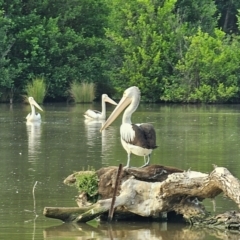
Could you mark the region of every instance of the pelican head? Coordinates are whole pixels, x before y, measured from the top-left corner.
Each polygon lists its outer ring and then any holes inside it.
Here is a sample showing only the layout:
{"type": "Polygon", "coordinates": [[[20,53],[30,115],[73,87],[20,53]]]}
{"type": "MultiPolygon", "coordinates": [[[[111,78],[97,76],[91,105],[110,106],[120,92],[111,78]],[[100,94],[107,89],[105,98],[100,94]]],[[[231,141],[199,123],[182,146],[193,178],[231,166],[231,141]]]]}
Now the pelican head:
{"type": "Polygon", "coordinates": [[[30,105],[34,105],[36,107],[40,110],[43,111],[43,110],[34,99],[33,97],[30,97],[28,98],[30,105]]]}
{"type": "Polygon", "coordinates": [[[40,114],[35,112],[35,107],[42,111],[43,111],[43,110],[34,99],[33,97],[29,97],[28,100],[30,104],[31,108],[31,113],[29,113],[27,117],[26,116],[27,121],[40,121],[41,119],[41,118],[40,114]]]}
{"type": "Polygon", "coordinates": [[[109,98],[107,94],[102,94],[102,101],[110,103],[110,104],[117,105],[117,103],[113,100],[110,98],[109,98]]]}
{"type": "Polygon", "coordinates": [[[138,87],[134,86],[132,86],[124,91],[123,96],[119,103],[107,120],[100,130],[100,132],[107,128],[120,114],[127,106],[131,105],[125,112],[123,117],[123,121],[128,122],[126,123],[131,123],[131,115],[137,108],[139,104],[140,100],[140,91],[138,87]]]}
{"type": "Polygon", "coordinates": [[[106,102],[108,102],[114,105],[117,105],[117,103],[109,97],[108,96],[107,94],[102,94],[102,112],[95,110],[88,109],[84,114],[84,116],[86,119],[93,120],[93,119],[98,120],[105,120],[106,118],[106,102]]]}

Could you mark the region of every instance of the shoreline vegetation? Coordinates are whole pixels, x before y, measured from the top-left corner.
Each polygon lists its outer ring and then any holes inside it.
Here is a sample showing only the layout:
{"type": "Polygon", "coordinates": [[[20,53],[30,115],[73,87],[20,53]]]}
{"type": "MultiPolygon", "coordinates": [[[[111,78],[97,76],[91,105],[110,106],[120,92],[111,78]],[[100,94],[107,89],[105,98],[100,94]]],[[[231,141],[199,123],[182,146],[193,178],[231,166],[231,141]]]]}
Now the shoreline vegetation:
{"type": "Polygon", "coordinates": [[[69,92],[70,94],[70,99],[74,101],[76,103],[87,103],[92,102],[95,98],[95,87],[93,83],[86,83],[84,82],[80,83],[76,81],[74,81],[70,86],[69,92]]]}
{"type": "Polygon", "coordinates": [[[23,95],[23,99],[24,103],[28,103],[28,97],[33,97],[37,103],[42,104],[46,95],[47,91],[47,89],[45,81],[43,78],[37,78],[30,82],[28,83],[26,89],[26,95],[23,95]]]}
{"type": "Polygon", "coordinates": [[[0,18],[1,22],[0,33],[2,41],[0,43],[1,64],[0,95],[0,102],[22,102],[27,89],[34,79],[43,79],[47,87],[47,91],[43,101],[50,102],[72,101],[74,95],[75,102],[91,102],[94,98],[97,102],[103,93],[107,94],[114,99],[119,99],[125,89],[131,86],[137,86],[141,90],[143,102],[156,103],[160,102],[169,103],[240,103],[240,1],[206,1],[198,0],[188,1],[180,0],[144,1],[132,0],[125,2],[118,0],[70,0],[65,3],[57,2],[53,4],[51,0],[46,0],[43,5],[39,2],[28,2],[23,4],[21,0],[16,0],[11,4],[1,3],[0,18]],[[73,94],[71,90],[75,84],[84,83],[94,85],[94,96],[89,90],[89,95],[78,92],[73,94]]]}

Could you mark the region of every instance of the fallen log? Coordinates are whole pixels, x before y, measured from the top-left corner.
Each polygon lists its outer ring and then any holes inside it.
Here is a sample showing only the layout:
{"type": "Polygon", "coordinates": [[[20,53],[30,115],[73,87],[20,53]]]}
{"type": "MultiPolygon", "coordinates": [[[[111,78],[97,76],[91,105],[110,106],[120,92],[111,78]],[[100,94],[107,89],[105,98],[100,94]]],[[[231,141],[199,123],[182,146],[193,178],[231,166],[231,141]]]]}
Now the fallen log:
{"type": "MultiPolygon", "coordinates": [[[[239,180],[232,175],[226,168],[215,166],[213,171],[209,174],[189,170],[185,171],[175,168],[156,165],[152,165],[144,168],[124,168],[121,177],[121,181],[114,204],[114,208],[116,208],[115,217],[124,214],[128,217],[132,215],[155,218],[166,218],[169,212],[174,212],[179,215],[182,215],[185,220],[193,224],[209,224],[214,221],[214,215],[212,220],[201,201],[207,198],[213,199],[222,192],[239,206],[240,202],[240,187],[239,180]]],[[[98,194],[99,200],[95,203],[91,205],[84,203],[87,207],[79,209],[75,213],[70,210],[68,215],[66,210],[63,215],[59,209],[54,213],[45,208],[44,213],[45,216],[59,219],[65,222],[70,221],[77,223],[89,221],[97,217],[102,216],[110,209],[117,172],[117,167],[100,168],[96,173],[98,178],[98,194]]],[[[84,174],[84,172],[79,172],[71,175],[64,180],[65,184],[75,184],[77,174],[84,174]]],[[[236,223],[238,215],[235,214],[234,220],[236,223]]]]}
{"type": "Polygon", "coordinates": [[[201,221],[197,221],[193,222],[193,225],[198,226],[207,226],[213,228],[213,227],[218,229],[227,230],[225,229],[238,230],[239,232],[240,228],[240,212],[238,211],[228,211],[222,214],[218,214],[217,216],[211,216],[201,221]]]}
{"type": "Polygon", "coordinates": [[[88,210],[90,209],[88,208],[70,207],[59,207],[61,208],[55,207],[45,207],[44,210],[43,215],[47,216],[46,217],[58,219],[63,221],[64,222],[69,222],[74,221],[79,214],[82,214],[88,210]]]}

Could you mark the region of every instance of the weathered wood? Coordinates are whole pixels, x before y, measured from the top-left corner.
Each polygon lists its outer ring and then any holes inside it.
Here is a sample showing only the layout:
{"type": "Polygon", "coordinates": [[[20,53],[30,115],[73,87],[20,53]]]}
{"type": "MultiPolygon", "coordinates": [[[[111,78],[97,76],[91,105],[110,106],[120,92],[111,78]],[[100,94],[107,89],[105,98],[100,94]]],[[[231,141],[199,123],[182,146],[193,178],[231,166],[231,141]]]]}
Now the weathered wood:
{"type": "Polygon", "coordinates": [[[214,171],[212,171],[209,177],[210,181],[208,182],[211,184],[215,183],[217,187],[223,191],[225,195],[231,199],[240,207],[240,181],[229,172],[229,170],[223,167],[216,167],[216,165],[214,171]]]}
{"type": "MultiPolygon", "coordinates": [[[[43,215],[49,218],[52,218],[60,220],[67,223],[70,222],[77,222],[78,220],[79,215],[82,214],[82,220],[79,220],[79,222],[87,222],[88,216],[83,214],[88,212],[87,211],[93,207],[93,204],[92,206],[83,208],[75,207],[46,207],[44,208],[43,215]]],[[[127,211],[122,208],[119,208],[118,210],[114,212],[114,215],[117,216],[117,219],[139,219],[139,216],[136,215],[127,211]]],[[[101,219],[107,220],[108,219],[108,215],[103,215],[105,214],[101,215],[101,219]]],[[[106,209],[103,209],[102,213],[106,213],[106,209]]],[[[95,212],[91,211],[92,215],[93,214],[95,212]]],[[[91,219],[94,218],[91,214],[91,219]]],[[[100,215],[98,211],[97,216],[100,215]]]]}
{"type": "Polygon", "coordinates": [[[64,222],[70,222],[74,221],[79,214],[81,214],[87,211],[90,208],[69,207],[45,207],[43,213],[43,215],[49,218],[52,218],[61,220],[64,222]]]}
{"type": "MultiPolygon", "coordinates": [[[[134,177],[139,180],[143,181],[154,182],[160,182],[166,179],[170,174],[178,172],[184,172],[183,170],[172,167],[165,166],[159,165],[151,165],[144,168],[125,168],[121,175],[121,184],[128,179],[134,177]]],[[[117,171],[118,167],[116,166],[112,166],[108,167],[104,167],[96,171],[99,181],[98,192],[101,198],[102,199],[106,199],[112,197],[117,175],[117,171]]],[[[71,185],[75,184],[77,175],[82,174],[89,173],[93,173],[93,171],[80,171],[74,173],[70,175],[64,180],[64,184],[71,185]]],[[[120,189],[119,187],[118,191],[119,193],[120,189]]]]}
{"type": "Polygon", "coordinates": [[[219,214],[216,216],[209,216],[208,218],[202,219],[201,220],[197,219],[198,220],[193,219],[193,225],[198,226],[205,226],[212,227],[224,230],[228,229],[235,230],[240,230],[240,212],[238,211],[227,211],[227,212],[220,214],[219,214]]]}
{"type": "MultiPolygon", "coordinates": [[[[144,217],[153,217],[158,216],[166,212],[170,212],[174,211],[178,214],[182,214],[185,219],[192,223],[201,222],[203,223],[209,216],[204,207],[201,201],[206,198],[212,199],[222,192],[240,206],[240,187],[239,180],[233,176],[226,168],[221,167],[217,167],[209,174],[192,171],[183,171],[178,169],[156,165],[152,165],[142,169],[134,168],[124,169],[122,176],[121,183],[114,206],[118,212],[125,211],[144,217]]],[[[99,195],[102,199],[85,209],[86,211],[68,216],[54,214],[54,217],[58,218],[64,221],[64,217],[68,220],[79,223],[91,220],[101,215],[110,209],[114,187],[116,181],[117,167],[101,168],[97,173],[99,180],[99,195]]],[[[74,182],[74,177],[71,177],[71,182],[74,182]]]]}

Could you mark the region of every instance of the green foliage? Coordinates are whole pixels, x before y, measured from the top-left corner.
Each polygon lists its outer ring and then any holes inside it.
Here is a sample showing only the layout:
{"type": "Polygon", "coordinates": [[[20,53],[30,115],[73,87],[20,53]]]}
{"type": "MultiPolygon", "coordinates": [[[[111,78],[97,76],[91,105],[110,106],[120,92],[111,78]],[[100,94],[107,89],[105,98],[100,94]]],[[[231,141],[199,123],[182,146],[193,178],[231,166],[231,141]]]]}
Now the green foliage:
{"type": "Polygon", "coordinates": [[[234,99],[238,96],[238,80],[239,66],[235,63],[240,61],[240,52],[238,39],[232,38],[228,38],[222,30],[215,29],[215,36],[210,36],[209,34],[202,32],[200,28],[196,35],[186,38],[186,39],[190,44],[185,56],[180,60],[176,66],[176,68],[179,72],[179,85],[185,89],[185,97],[184,101],[189,102],[223,102],[234,99]]]}
{"type": "Polygon", "coordinates": [[[88,83],[84,82],[80,83],[76,81],[74,81],[70,86],[70,91],[69,89],[70,97],[77,103],[83,103],[92,102],[95,97],[95,87],[93,83],[88,83]]]}
{"type": "Polygon", "coordinates": [[[171,56],[175,53],[169,51],[174,42],[168,40],[172,38],[175,39],[176,34],[174,33],[176,20],[173,10],[175,5],[176,0],[167,0],[162,6],[162,3],[148,0],[144,1],[129,1],[123,2],[119,0],[114,0],[115,4],[113,5],[112,14],[110,20],[114,28],[108,29],[107,36],[114,42],[116,46],[122,54],[122,64],[115,69],[118,73],[114,80],[113,80],[118,91],[122,93],[126,88],[132,85],[137,85],[141,90],[144,100],[153,101],[158,100],[162,88],[161,79],[165,71],[169,66],[166,60],[166,55],[169,61],[173,61],[174,56],[171,56]],[[115,22],[117,26],[114,25],[115,22]]]}
{"type": "Polygon", "coordinates": [[[230,99],[235,96],[239,89],[237,86],[231,86],[227,87],[222,83],[220,83],[217,87],[213,87],[209,85],[204,84],[194,90],[194,92],[190,94],[188,102],[194,102],[213,103],[217,102],[219,103],[228,101],[230,99]]]}
{"type": "Polygon", "coordinates": [[[219,19],[219,17],[217,13],[216,15],[217,9],[217,7],[215,1],[203,0],[178,0],[176,4],[176,8],[178,11],[178,13],[181,17],[181,21],[186,22],[187,22],[189,27],[188,26],[189,33],[194,34],[200,25],[203,31],[211,34],[216,26],[219,19]]]}
{"type": "Polygon", "coordinates": [[[82,192],[87,193],[88,197],[88,200],[95,202],[97,200],[98,188],[98,178],[95,172],[91,171],[84,171],[86,172],[81,172],[81,174],[78,174],[75,176],[76,178],[75,186],[81,194],[82,192]]]}
{"type": "MultiPolygon", "coordinates": [[[[96,89],[98,90],[98,83],[102,82],[103,87],[107,85],[104,73],[106,69],[106,60],[103,58],[107,47],[106,40],[104,33],[104,28],[107,24],[107,17],[108,9],[105,3],[105,0],[72,0],[65,2],[60,1],[53,4],[49,0],[44,8],[43,13],[48,12],[47,18],[50,19],[52,18],[57,20],[57,24],[58,31],[56,37],[53,36],[53,42],[56,41],[53,51],[50,52],[48,56],[51,64],[49,87],[49,97],[65,96],[69,87],[71,82],[75,79],[80,82],[80,78],[89,83],[93,83],[96,85],[96,89]]],[[[100,96],[102,94],[97,91],[100,96]]]]}
{"type": "MultiPolygon", "coordinates": [[[[113,58],[116,63],[112,68],[114,73],[110,77],[115,87],[119,93],[122,93],[125,89],[131,85],[137,85],[141,90],[143,100],[154,101],[165,98],[164,93],[167,87],[165,84],[165,79],[172,78],[176,71],[175,66],[185,53],[188,46],[184,38],[184,36],[196,31],[193,27],[190,32],[188,23],[183,22],[183,16],[179,15],[180,11],[176,10],[177,6],[175,0],[161,1],[152,1],[148,0],[144,1],[137,0],[133,0],[123,3],[119,0],[115,0],[112,9],[112,14],[110,17],[110,27],[107,31],[107,35],[111,40],[113,44],[113,58]]],[[[213,10],[205,14],[209,14],[209,20],[213,14],[213,10]]],[[[167,81],[171,85],[175,83],[167,81]]]]}
{"type": "Polygon", "coordinates": [[[1,9],[0,14],[0,73],[1,77],[0,82],[0,97],[1,101],[6,101],[13,98],[14,90],[14,83],[13,79],[17,73],[19,71],[13,67],[10,63],[10,59],[8,57],[9,52],[10,52],[15,40],[14,40],[13,36],[10,35],[9,32],[13,25],[13,21],[9,18],[5,17],[5,13],[1,9]]]}
{"type": "Polygon", "coordinates": [[[0,84],[0,99],[5,100],[12,99],[14,94],[22,95],[26,86],[36,75],[44,78],[48,87],[47,99],[63,100],[68,97],[68,90],[75,79],[78,83],[82,78],[87,83],[94,83],[96,99],[103,93],[116,94],[120,97],[125,89],[132,85],[137,85],[141,90],[143,101],[204,102],[214,102],[237,101],[240,94],[238,87],[240,83],[239,56],[240,47],[239,30],[239,16],[240,2],[236,1],[180,0],[162,0],[158,1],[146,0],[80,0],[58,1],[49,0],[41,1],[28,1],[10,0],[0,2],[0,71],[1,75],[0,84]]]}
{"type": "Polygon", "coordinates": [[[46,95],[46,84],[44,79],[42,78],[35,78],[33,81],[28,83],[26,87],[26,90],[27,96],[24,97],[27,98],[30,96],[32,96],[35,100],[35,101],[39,103],[43,103],[43,101],[46,95]]]}
{"type": "Polygon", "coordinates": [[[232,34],[232,33],[236,34],[237,32],[239,35],[239,31],[237,27],[237,20],[236,16],[238,12],[238,9],[240,9],[240,1],[234,0],[216,0],[215,3],[217,7],[218,10],[217,13],[219,15],[219,19],[218,24],[219,28],[223,30],[226,33],[232,34]]]}
{"type": "Polygon", "coordinates": [[[187,91],[186,87],[182,85],[180,87],[179,84],[176,82],[174,82],[174,79],[168,78],[164,78],[163,80],[165,84],[165,87],[164,94],[161,95],[160,98],[162,101],[169,102],[184,102],[186,101],[186,97],[187,91]]]}
{"type": "Polygon", "coordinates": [[[9,55],[10,63],[17,69],[19,69],[18,74],[13,78],[14,85],[22,91],[28,82],[35,76],[41,76],[45,78],[48,86],[48,90],[47,97],[51,99],[67,97],[67,90],[74,79],[85,79],[85,81],[96,83],[97,86],[100,81],[103,87],[108,84],[105,73],[107,66],[106,61],[103,57],[106,51],[107,45],[104,33],[104,26],[107,26],[107,15],[108,9],[105,4],[105,0],[70,0],[66,2],[48,0],[43,2],[33,1],[27,2],[23,4],[20,0],[11,0],[6,4],[2,4],[8,16],[14,22],[10,32],[15,38],[15,42],[9,55]]]}

